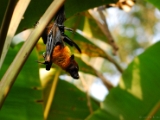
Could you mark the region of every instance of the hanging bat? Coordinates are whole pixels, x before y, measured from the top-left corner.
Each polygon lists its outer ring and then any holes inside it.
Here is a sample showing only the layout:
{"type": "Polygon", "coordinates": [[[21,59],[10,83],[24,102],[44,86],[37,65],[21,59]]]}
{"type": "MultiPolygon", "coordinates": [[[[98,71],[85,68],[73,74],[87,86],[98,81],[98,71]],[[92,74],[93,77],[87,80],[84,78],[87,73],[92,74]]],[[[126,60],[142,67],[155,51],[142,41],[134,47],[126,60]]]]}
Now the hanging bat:
{"type": "Polygon", "coordinates": [[[59,11],[56,16],[54,23],[52,23],[46,27],[46,28],[43,34],[42,35],[43,40],[46,45],[46,51],[43,55],[45,62],[42,63],[46,65],[46,70],[50,70],[52,63],[56,64],[61,67],[61,68],[69,73],[73,78],[77,79],[79,78],[79,74],[78,73],[79,67],[75,60],[74,59],[74,55],[72,55],[70,50],[69,47],[64,44],[64,42],[68,43],[71,46],[75,46],[80,53],[81,53],[81,50],[75,42],[73,41],[64,33],[66,29],[67,30],[72,31],[72,29],[65,27],[63,24],[65,20],[64,5],[59,11]]]}

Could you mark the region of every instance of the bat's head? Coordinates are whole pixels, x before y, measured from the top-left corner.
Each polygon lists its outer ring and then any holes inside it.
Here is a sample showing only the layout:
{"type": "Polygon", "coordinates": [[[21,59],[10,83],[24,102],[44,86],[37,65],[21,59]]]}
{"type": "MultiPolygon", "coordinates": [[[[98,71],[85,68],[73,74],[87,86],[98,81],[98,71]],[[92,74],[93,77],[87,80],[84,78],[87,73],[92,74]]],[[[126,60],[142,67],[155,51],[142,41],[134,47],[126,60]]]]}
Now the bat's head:
{"type": "Polygon", "coordinates": [[[70,73],[71,76],[75,79],[79,79],[79,77],[78,70],[79,72],[79,67],[75,60],[74,59],[74,55],[71,55],[70,59],[70,63],[68,67],[66,69],[67,72],[70,73]]]}

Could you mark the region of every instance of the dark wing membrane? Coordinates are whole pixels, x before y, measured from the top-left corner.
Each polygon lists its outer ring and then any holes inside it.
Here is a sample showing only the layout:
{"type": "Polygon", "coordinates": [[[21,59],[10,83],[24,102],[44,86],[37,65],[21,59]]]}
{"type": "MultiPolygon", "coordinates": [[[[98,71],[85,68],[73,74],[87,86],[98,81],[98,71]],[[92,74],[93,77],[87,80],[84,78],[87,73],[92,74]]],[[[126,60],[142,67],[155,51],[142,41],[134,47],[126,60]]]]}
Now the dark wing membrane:
{"type": "Polygon", "coordinates": [[[81,53],[81,50],[78,45],[67,36],[68,35],[63,34],[63,38],[64,36],[63,40],[71,46],[75,46],[77,50],[81,53]]]}
{"type": "Polygon", "coordinates": [[[45,61],[46,62],[50,62],[51,57],[52,53],[53,50],[55,46],[54,45],[54,40],[53,31],[51,28],[51,31],[49,33],[47,37],[46,48],[45,61]]]}
{"type": "Polygon", "coordinates": [[[63,24],[66,19],[65,17],[64,6],[62,6],[58,12],[55,17],[55,23],[60,25],[64,25],[63,24]]]}
{"type": "Polygon", "coordinates": [[[77,44],[73,41],[66,35],[64,33],[65,28],[67,30],[72,31],[72,29],[65,27],[63,24],[66,18],[65,17],[64,6],[62,6],[60,10],[58,12],[56,16],[55,23],[59,29],[61,33],[61,35],[63,38],[62,44],[63,42],[63,41],[67,43],[71,46],[75,46],[77,50],[81,53],[81,50],[77,44]]]}
{"type": "Polygon", "coordinates": [[[64,46],[61,34],[61,32],[55,23],[49,32],[48,36],[47,37],[46,49],[45,60],[46,62],[50,62],[51,60],[52,52],[55,50],[53,49],[57,46],[56,45],[60,44],[58,45],[64,46]]]}
{"type": "Polygon", "coordinates": [[[48,35],[48,34],[52,34],[50,33],[53,28],[54,23],[50,23],[45,29],[42,35],[42,38],[45,45],[47,43],[48,35]]]}

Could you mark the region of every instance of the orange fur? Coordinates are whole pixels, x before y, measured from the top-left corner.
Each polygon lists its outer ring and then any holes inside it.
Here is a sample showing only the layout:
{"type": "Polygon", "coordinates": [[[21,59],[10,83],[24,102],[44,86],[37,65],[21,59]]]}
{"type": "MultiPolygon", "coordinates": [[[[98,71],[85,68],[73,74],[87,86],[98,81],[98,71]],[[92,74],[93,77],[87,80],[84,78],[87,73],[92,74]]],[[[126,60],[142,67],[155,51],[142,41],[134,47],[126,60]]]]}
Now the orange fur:
{"type": "Polygon", "coordinates": [[[58,45],[54,48],[54,50],[52,54],[52,62],[58,65],[63,69],[65,70],[69,65],[70,63],[70,58],[71,54],[70,49],[66,46],[62,47],[64,46],[58,45]]]}

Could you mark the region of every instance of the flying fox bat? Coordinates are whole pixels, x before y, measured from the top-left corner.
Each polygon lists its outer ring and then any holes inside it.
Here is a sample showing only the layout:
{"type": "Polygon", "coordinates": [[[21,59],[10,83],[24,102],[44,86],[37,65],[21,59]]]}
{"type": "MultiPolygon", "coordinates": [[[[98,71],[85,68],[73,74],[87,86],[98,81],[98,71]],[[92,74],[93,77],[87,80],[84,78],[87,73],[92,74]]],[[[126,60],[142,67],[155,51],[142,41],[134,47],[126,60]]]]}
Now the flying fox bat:
{"type": "Polygon", "coordinates": [[[79,67],[75,60],[74,59],[74,55],[72,55],[70,50],[68,46],[66,46],[64,42],[68,43],[71,46],[75,46],[80,53],[81,53],[81,50],[77,44],[73,41],[64,33],[66,29],[67,30],[72,31],[72,29],[65,27],[63,24],[65,20],[64,5],[58,12],[55,18],[55,19],[54,23],[49,24],[44,31],[42,35],[43,40],[46,45],[46,51],[43,55],[45,62],[42,63],[46,65],[46,70],[50,70],[52,63],[54,63],[61,67],[61,68],[69,73],[73,78],[77,79],[79,78],[79,74],[78,73],[79,67]]]}

